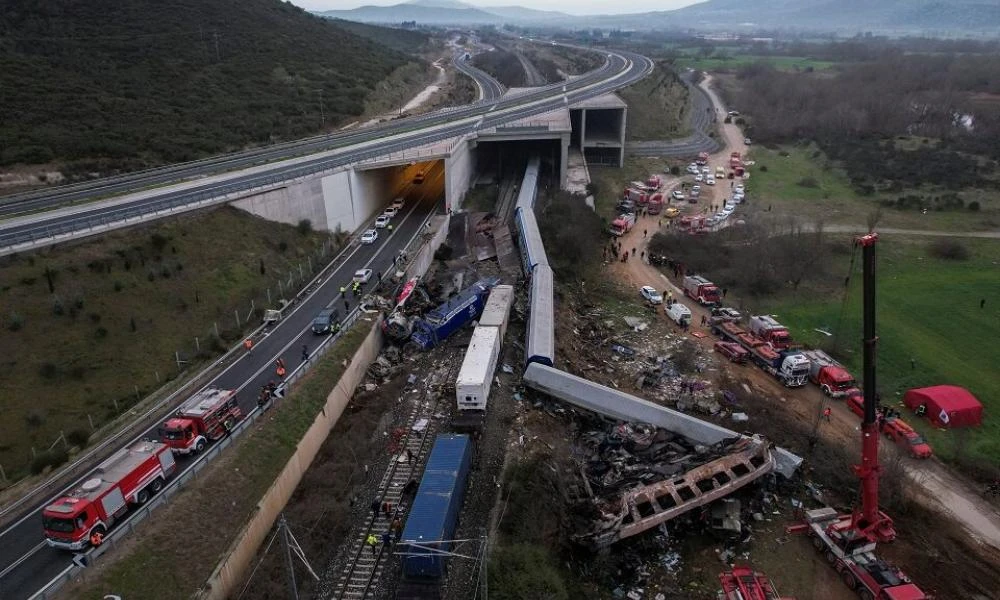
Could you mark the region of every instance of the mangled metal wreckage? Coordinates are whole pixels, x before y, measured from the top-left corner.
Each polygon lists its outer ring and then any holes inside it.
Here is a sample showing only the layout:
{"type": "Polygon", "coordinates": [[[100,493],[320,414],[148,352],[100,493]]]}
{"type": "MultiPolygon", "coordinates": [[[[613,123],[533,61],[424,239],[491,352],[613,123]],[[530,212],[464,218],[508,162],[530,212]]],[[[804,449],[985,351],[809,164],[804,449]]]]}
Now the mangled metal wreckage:
{"type": "Polygon", "coordinates": [[[625,449],[625,456],[606,456],[607,446],[603,445],[595,456],[598,460],[582,469],[582,488],[588,498],[578,498],[578,514],[592,513],[594,525],[577,539],[591,547],[600,548],[655,527],[691,510],[722,498],[773,471],[791,478],[802,459],[758,436],[747,436],[547,366],[533,363],[526,368],[523,380],[529,387],[592,412],[633,424],[627,426],[629,448],[625,449]],[[613,470],[603,480],[599,469],[613,470]],[[636,430],[647,431],[637,438],[636,430]]]}

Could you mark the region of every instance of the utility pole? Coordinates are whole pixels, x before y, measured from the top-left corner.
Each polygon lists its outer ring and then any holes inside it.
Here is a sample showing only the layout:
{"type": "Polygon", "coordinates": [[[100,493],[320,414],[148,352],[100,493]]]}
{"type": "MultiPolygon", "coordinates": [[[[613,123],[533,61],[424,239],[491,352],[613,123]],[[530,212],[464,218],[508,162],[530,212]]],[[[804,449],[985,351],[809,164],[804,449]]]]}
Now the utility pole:
{"type": "Polygon", "coordinates": [[[213,31],[214,45],[216,54],[217,62],[221,62],[221,56],[219,46],[219,35],[217,31],[213,31]]]}
{"type": "Polygon", "coordinates": [[[321,115],[321,122],[322,126],[325,126],[325,115],[323,101],[323,89],[321,88],[318,90],[319,94],[319,100],[321,115]]]}
{"type": "Polygon", "coordinates": [[[292,558],[288,527],[283,513],[280,513],[279,526],[282,532],[282,536],[283,544],[286,556],[286,561],[288,573],[289,598],[293,600],[298,600],[298,596],[294,570],[294,564],[292,558]]]}

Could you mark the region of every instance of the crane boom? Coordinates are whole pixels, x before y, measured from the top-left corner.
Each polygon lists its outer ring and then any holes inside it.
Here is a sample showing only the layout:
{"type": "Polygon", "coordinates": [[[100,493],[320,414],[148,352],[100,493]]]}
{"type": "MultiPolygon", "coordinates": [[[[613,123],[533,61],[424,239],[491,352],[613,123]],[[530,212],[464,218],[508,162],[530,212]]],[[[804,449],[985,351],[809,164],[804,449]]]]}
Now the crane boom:
{"type": "Polygon", "coordinates": [[[864,412],[862,426],[862,463],[853,467],[855,474],[861,479],[861,503],[852,514],[852,527],[871,541],[890,542],[896,537],[892,519],[878,508],[878,486],[881,469],[878,458],[878,447],[879,435],[876,417],[877,404],[876,383],[876,365],[878,338],[876,332],[876,280],[877,258],[876,246],[879,234],[873,232],[855,239],[855,244],[861,246],[863,255],[863,397],[864,412]]]}

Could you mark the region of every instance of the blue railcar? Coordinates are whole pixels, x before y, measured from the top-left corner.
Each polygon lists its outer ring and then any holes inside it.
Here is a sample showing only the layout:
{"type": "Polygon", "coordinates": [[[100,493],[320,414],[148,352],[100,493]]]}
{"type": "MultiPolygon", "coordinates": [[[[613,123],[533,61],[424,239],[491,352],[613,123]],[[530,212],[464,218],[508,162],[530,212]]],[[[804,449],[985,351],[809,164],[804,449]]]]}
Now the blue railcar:
{"type": "Polygon", "coordinates": [[[535,156],[529,160],[520,188],[515,208],[522,208],[528,210],[533,210],[537,194],[537,186],[540,161],[539,157],[535,156]]]}
{"type": "Polygon", "coordinates": [[[540,265],[533,269],[529,302],[529,319],[527,331],[526,356],[526,364],[534,362],[553,367],[555,356],[553,286],[553,272],[549,266],[540,265]]]}
{"type": "Polygon", "coordinates": [[[398,550],[403,554],[403,572],[405,577],[412,580],[439,580],[444,576],[446,569],[446,554],[451,547],[450,541],[454,539],[457,521],[461,510],[472,457],[472,444],[469,435],[443,434],[437,436],[412,505],[408,513],[398,550]]]}
{"type": "Polygon", "coordinates": [[[526,275],[530,275],[536,266],[540,265],[549,266],[545,250],[532,208],[525,209],[518,207],[515,212],[515,223],[518,233],[517,240],[522,259],[523,268],[526,275]]]}
{"type": "Polygon", "coordinates": [[[478,281],[420,319],[414,321],[411,339],[425,350],[432,348],[462,327],[477,318],[481,314],[490,290],[499,282],[499,278],[486,278],[478,281]]]}

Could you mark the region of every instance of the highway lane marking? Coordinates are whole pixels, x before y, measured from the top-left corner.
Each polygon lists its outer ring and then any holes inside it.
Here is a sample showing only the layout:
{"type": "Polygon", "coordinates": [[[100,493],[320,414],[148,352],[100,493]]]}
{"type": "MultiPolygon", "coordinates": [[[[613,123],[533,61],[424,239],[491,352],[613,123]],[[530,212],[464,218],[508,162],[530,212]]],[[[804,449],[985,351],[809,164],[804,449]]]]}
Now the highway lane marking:
{"type": "Polygon", "coordinates": [[[0,579],[1,579],[13,571],[20,565],[44,547],[46,546],[46,542],[42,541],[37,545],[7,567],[2,571],[0,571],[0,579]]]}

